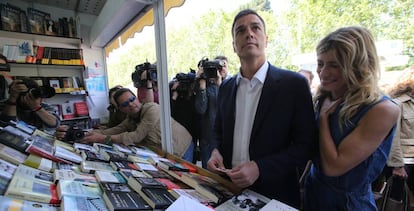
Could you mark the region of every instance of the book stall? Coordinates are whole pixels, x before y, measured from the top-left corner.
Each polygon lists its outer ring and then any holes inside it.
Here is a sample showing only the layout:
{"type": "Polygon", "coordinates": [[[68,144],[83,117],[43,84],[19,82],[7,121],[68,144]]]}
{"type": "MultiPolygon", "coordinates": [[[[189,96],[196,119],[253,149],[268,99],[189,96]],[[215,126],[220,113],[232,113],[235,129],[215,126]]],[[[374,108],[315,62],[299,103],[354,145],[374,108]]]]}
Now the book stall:
{"type": "Polygon", "coordinates": [[[168,153],[142,146],[126,146],[118,144],[108,145],[97,143],[90,145],[79,143],[63,142],[44,132],[22,122],[14,123],[0,129],[0,210],[60,210],[64,211],[87,210],[230,210],[296,210],[284,204],[261,195],[248,189],[242,190],[238,188],[228,180],[168,153]]]}

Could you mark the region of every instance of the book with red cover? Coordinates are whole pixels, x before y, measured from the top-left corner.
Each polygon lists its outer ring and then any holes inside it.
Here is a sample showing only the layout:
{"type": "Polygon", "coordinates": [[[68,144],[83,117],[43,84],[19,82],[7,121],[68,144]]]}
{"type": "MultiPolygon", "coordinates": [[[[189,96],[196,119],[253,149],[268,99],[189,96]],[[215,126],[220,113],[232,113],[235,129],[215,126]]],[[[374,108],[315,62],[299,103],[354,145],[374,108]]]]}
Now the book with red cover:
{"type": "Polygon", "coordinates": [[[75,102],[74,105],[75,111],[75,115],[80,117],[81,116],[85,116],[89,115],[89,111],[87,105],[85,101],[81,101],[83,102],[75,102]]]}
{"type": "Polygon", "coordinates": [[[32,136],[32,143],[27,147],[26,152],[33,154],[49,159],[53,161],[58,162],[73,163],[67,160],[54,156],[54,150],[53,141],[37,135],[36,136],[32,136]]]}
{"type": "Polygon", "coordinates": [[[169,190],[176,189],[181,189],[181,186],[180,186],[169,179],[165,178],[156,178],[154,179],[165,185],[169,190]]]}

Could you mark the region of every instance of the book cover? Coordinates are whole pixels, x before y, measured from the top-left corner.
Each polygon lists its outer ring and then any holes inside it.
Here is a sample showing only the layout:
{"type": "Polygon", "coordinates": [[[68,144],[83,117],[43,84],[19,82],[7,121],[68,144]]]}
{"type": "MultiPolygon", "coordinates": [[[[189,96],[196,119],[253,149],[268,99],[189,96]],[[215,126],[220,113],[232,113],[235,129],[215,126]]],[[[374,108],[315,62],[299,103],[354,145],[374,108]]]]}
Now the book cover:
{"type": "Polygon", "coordinates": [[[112,146],[114,150],[125,154],[132,154],[133,152],[126,146],[122,144],[120,144],[114,143],[112,146]]]}
{"type": "Polygon", "coordinates": [[[72,77],[62,77],[62,88],[74,88],[73,85],[73,81],[72,77]]]}
{"type": "Polygon", "coordinates": [[[45,171],[50,172],[55,168],[57,167],[57,163],[49,159],[38,156],[34,154],[29,154],[29,155],[25,161],[23,163],[24,165],[41,170],[45,171]]]}
{"type": "Polygon", "coordinates": [[[122,176],[128,180],[131,177],[150,177],[150,176],[142,171],[130,169],[120,169],[119,172],[122,176]]]}
{"type": "Polygon", "coordinates": [[[97,152],[95,148],[92,148],[94,147],[88,144],[78,143],[77,142],[73,144],[73,148],[74,147],[76,152],[78,153],[82,152],[80,150],[90,151],[95,152],[97,152]]]}
{"type": "Polygon", "coordinates": [[[56,186],[55,184],[47,183],[38,181],[23,177],[13,177],[6,191],[5,195],[13,198],[33,201],[45,203],[55,204],[59,204],[60,202],[59,198],[57,197],[56,186]]]}
{"type": "Polygon", "coordinates": [[[164,209],[170,206],[176,199],[167,189],[159,188],[144,188],[136,192],[153,208],[156,209],[164,209]]]}
{"type": "Polygon", "coordinates": [[[152,164],[140,163],[137,162],[136,164],[135,162],[136,166],[140,169],[138,170],[147,171],[147,170],[154,171],[159,171],[159,169],[158,169],[154,166],[152,164]]]}
{"type": "Polygon", "coordinates": [[[87,116],[89,115],[89,111],[86,101],[82,101],[80,102],[76,102],[74,103],[75,115],[79,117],[82,116],[87,116]]]}
{"type": "Polygon", "coordinates": [[[63,196],[62,199],[61,207],[61,211],[78,211],[76,210],[83,211],[108,211],[108,209],[104,201],[101,197],[90,197],[70,196],[63,196]]]}
{"type": "Polygon", "coordinates": [[[59,158],[67,160],[78,164],[82,162],[82,156],[63,147],[59,146],[54,146],[55,150],[54,155],[59,158]]]}
{"type": "Polygon", "coordinates": [[[19,164],[24,162],[27,158],[29,156],[25,154],[5,145],[0,143],[0,158],[5,160],[15,165],[19,165],[19,164]]]}
{"type": "Polygon", "coordinates": [[[170,175],[163,171],[159,170],[154,171],[152,170],[143,170],[143,172],[147,174],[149,177],[156,178],[163,178],[172,179],[170,180],[174,179],[174,178],[170,176],[170,175]]]}
{"type": "Polygon", "coordinates": [[[93,174],[79,173],[76,172],[70,169],[71,170],[65,169],[55,169],[53,173],[53,179],[55,183],[56,183],[61,180],[75,181],[91,183],[98,183],[97,179],[93,174]]]}
{"type": "Polygon", "coordinates": [[[110,161],[110,165],[112,166],[114,170],[118,171],[122,169],[128,169],[135,170],[139,170],[137,166],[136,167],[135,163],[129,161],[123,160],[119,160],[121,161],[110,161]]]}
{"type": "Polygon", "coordinates": [[[40,156],[51,160],[57,162],[62,162],[71,163],[71,162],[61,158],[55,156],[54,154],[54,150],[53,141],[47,139],[36,135],[37,136],[32,136],[32,142],[26,150],[26,152],[40,156]]]}
{"type": "Polygon", "coordinates": [[[96,161],[105,162],[109,162],[109,160],[107,159],[101,154],[97,152],[86,150],[81,150],[80,152],[83,159],[83,160],[90,161],[96,161]]]}
{"type": "Polygon", "coordinates": [[[93,183],[76,181],[68,180],[60,180],[57,185],[56,189],[57,191],[57,195],[60,199],[64,196],[74,196],[93,197],[98,197],[102,195],[102,191],[98,183],[93,183]]]}
{"type": "Polygon", "coordinates": [[[13,175],[17,168],[17,166],[13,164],[2,159],[0,159],[0,177],[6,178],[7,179],[11,179],[13,175]]]}
{"type": "Polygon", "coordinates": [[[54,88],[57,89],[62,88],[60,81],[58,77],[48,77],[49,86],[54,88]]]}
{"type": "Polygon", "coordinates": [[[161,183],[165,185],[163,186],[165,186],[170,190],[175,189],[179,189],[182,187],[180,186],[171,180],[166,178],[156,178],[154,179],[161,183]]]}
{"type": "Polygon", "coordinates": [[[115,171],[102,171],[99,170],[95,171],[95,176],[99,182],[103,182],[120,183],[124,183],[128,182],[126,180],[119,172],[115,171]]]}
{"type": "Polygon", "coordinates": [[[111,149],[112,150],[100,150],[101,155],[102,154],[104,158],[110,161],[123,161],[127,160],[127,158],[123,153],[117,152],[111,149]]]}
{"type": "Polygon", "coordinates": [[[23,137],[10,132],[5,130],[1,130],[3,131],[0,131],[0,143],[4,144],[21,152],[25,153],[25,151],[29,145],[31,143],[23,137]]]}
{"type": "Polygon", "coordinates": [[[36,82],[39,86],[43,86],[47,84],[46,82],[45,84],[45,78],[43,77],[29,77],[36,82]]]}
{"type": "Polygon", "coordinates": [[[0,210],[5,211],[58,211],[59,209],[57,205],[45,203],[36,202],[25,200],[17,199],[5,196],[0,196],[0,210]]]}
{"type": "Polygon", "coordinates": [[[169,171],[169,170],[176,171],[189,172],[189,169],[185,167],[180,164],[173,161],[170,161],[160,160],[157,164],[158,167],[164,170],[169,171]]]}
{"type": "Polygon", "coordinates": [[[110,211],[132,210],[152,210],[152,208],[143,200],[141,196],[134,192],[120,192],[108,191],[104,191],[103,196],[103,198],[110,211]]]}
{"type": "Polygon", "coordinates": [[[128,185],[133,189],[136,191],[140,190],[143,188],[154,188],[167,189],[167,187],[165,185],[158,181],[154,178],[136,177],[132,177],[128,178],[128,185]]]}
{"type": "Polygon", "coordinates": [[[218,206],[216,208],[217,211],[224,211],[233,210],[237,211],[252,210],[261,210],[270,200],[269,198],[251,190],[247,189],[246,189],[242,192],[234,196],[218,206]]]}
{"type": "Polygon", "coordinates": [[[159,157],[159,155],[153,151],[145,147],[141,146],[131,146],[131,152],[132,150],[135,154],[143,156],[148,158],[151,157],[159,157]]]}
{"type": "Polygon", "coordinates": [[[62,115],[63,119],[71,119],[75,117],[75,112],[73,102],[66,102],[68,103],[64,103],[60,104],[62,105],[62,115]]]}
{"type": "Polygon", "coordinates": [[[148,158],[143,156],[132,154],[128,154],[127,156],[127,160],[135,163],[138,163],[151,164],[148,159],[148,158]]]}
{"type": "Polygon", "coordinates": [[[49,172],[45,171],[44,171],[20,164],[17,168],[14,174],[14,177],[23,177],[31,180],[38,181],[44,183],[48,183],[52,184],[53,182],[53,174],[49,172]]]}
{"type": "Polygon", "coordinates": [[[104,182],[103,182],[100,182],[100,185],[103,191],[118,192],[131,192],[132,190],[127,184],[123,183],[104,182]]]}
{"type": "Polygon", "coordinates": [[[81,166],[80,167],[81,171],[85,173],[89,173],[93,174],[94,172],[98,170],[107,171],[113,171],[113,169],[110,165],[109,163],[96,161],[85,161],[85,160],[81,162],[81,166]]]}

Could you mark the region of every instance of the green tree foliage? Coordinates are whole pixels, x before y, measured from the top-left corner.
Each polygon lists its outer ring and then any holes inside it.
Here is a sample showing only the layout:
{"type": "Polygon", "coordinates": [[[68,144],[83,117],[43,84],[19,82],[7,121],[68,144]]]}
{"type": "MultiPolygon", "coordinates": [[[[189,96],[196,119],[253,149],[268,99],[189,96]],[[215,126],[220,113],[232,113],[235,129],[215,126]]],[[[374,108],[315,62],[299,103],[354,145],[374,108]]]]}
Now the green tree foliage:
{"type": "MultiPolygon", "coordinates": [[[[401,39],[404,43],[404,54],[409,55],[411,59],[409,64],[414,65],[414,27],[411,22],[414,18],[414,0],[350,0],[346,1],[310,0],[291,0],[289,7],[285,10],[278,10],[280,5],[274,4],[277,8],[270,8],[270,0],[253,0],[240,8],[252,8],[258,11],[265,20],[268,38],[267,53],[268,60],[277,66],[294,70],[298,68],[292,65],[292,57],[297,54],[314,52],[318,41],[328,33],[340,27],[352,25],[359,25],[369,28],[377,40],[401,39]]],[[[239,10],[232,11],[221,9],[207,11],[203,16],[184,27],[178,29],[167,26],[167,40],[168,74],[169,78],[174,77],[177,72],[188,72],[190,68],[195,69],[198,61],[204,57],[211,59],[218,55],[226,55],[229,59],[230,71],[233,75],[238,71],[239,61],[233,50],[231,31],[231,26],[234,16],[239,10]]],[[[151,39],[135,43],[128,43],[124,46],[129,49],[122,55],[115,55],[116,59],[108,59],[108,73],[109,87],[118,84],[127,85],[131,83],[131,75],[136,65],[148,61],[152,63],[156,61],[155,52],[155,40],[151,39]]]]}

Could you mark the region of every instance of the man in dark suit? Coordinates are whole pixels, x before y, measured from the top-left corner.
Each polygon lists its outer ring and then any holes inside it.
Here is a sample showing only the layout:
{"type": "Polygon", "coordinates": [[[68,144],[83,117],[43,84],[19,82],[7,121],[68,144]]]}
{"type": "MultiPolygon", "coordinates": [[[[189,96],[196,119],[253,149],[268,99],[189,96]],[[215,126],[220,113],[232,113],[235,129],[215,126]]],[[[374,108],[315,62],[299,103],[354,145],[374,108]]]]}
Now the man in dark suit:
{"type": "Polygon", "coordinates": [[[264,20],[253,10],[242,10],[234,19],[232,30],[234,50],[240,58],[241,66],[239,73],[223,83],[220,88],[218,98],[218,106],[215,129],[215,137],[212,144],[213,150],[208,165],[208,169],[216,173],[223,172],[238,186],[242,188],[249,188],[269,197],[276,199],[295,207],[299,207],[300,201],[298,178],[306,163],[316,151],[316,127],[310,91],[306,79],[294,72],[277,68],[266,61],[265,49],[267,44],[267,39],[264,20]]]}

